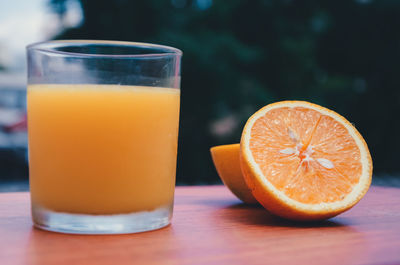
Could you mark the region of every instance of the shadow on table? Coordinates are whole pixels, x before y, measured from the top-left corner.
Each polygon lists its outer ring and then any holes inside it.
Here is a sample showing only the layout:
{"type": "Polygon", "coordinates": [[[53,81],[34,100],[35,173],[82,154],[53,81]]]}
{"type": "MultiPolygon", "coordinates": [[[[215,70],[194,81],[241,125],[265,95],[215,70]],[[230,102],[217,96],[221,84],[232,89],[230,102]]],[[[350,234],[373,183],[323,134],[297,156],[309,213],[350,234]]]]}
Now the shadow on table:
{"type": "Polygon", "coordinates": [[[237,203],[224,208],[230,211],[234,211],[238,213],[236,214],[228,215],[232,220],[243,223],[249,225],[261,225],[281,227],[313,228],[320,227],[344,227],[349,225],[341,221],[334,220],[314,221],[292,221],[278,217],[270,213],[264,208],[260,205],[256,204],[252,205],[241,203],[237,203]]]}

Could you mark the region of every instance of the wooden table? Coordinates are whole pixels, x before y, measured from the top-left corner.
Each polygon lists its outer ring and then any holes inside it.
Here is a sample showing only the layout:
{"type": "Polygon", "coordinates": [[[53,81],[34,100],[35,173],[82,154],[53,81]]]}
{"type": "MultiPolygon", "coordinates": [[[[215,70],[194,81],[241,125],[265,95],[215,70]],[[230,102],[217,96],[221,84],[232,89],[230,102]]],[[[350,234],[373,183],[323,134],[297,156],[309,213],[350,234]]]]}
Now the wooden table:
{"type": "Polygon", "coordinates": [[[351,210],[328,221],[314,224],[293,223],[276,218],[259,206],[248,206],[241,204],[224,186],[205,186],[201,187],[178,187],[176,191],[176,201],[173,222],[171,226],[155,231],[136,234],[121,235],[89,236],[60,234],[33,229],[30,218],[29,193],[0,193],[0,265],[17,264],[72,264],[98,265],[107,264],[119,265],[124,264],[347,264],[400,264],[400,189],[376,187],[372,187],[363,200],[351,210]]]}

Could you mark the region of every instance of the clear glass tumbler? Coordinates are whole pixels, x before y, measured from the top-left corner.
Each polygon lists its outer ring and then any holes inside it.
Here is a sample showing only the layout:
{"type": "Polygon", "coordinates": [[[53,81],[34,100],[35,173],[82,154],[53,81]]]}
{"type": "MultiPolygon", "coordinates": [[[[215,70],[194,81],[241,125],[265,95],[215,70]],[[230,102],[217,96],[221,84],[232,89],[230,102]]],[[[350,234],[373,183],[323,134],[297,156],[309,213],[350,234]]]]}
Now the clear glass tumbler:
{"type": "Polygon", "coordinates": [[[182,51],[171,47],[141,43],[106,41],[79,41],[55,41],[33,44],[27,47],[28,63],[28,86],[27,91],[30,185],[33,223],[36,227],[52,231],[83,234],[106,234],[139,232],[157,229],[169,224],[172,216],[176,166],[180,97],[180,63],[182,51]]]}

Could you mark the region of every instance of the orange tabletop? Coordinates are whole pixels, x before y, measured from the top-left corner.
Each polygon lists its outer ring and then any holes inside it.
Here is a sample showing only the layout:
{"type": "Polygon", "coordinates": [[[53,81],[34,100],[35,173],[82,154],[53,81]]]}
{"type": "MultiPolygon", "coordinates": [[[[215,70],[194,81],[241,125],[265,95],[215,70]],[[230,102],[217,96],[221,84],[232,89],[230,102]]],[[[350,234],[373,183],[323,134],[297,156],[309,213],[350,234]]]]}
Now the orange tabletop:
{"type": "Polygon", "coordinates": [[[101,265],[108,264],[285,264],[400,264],[400,189],[376,187],[372,187],[362,201],[348,212],[324,222],[310,224],[288,222],[272,216],[260,206],[244,206],[224,186],[203,186],[199,187],[177,187],[174,215],[172,225],[156,231],[123,235],[69,235],[43,231],[33,228],[30,216],[29,193],[0,193],[0,265],[17,264],[56,264],[60,265],[69,264],[101,265]]]}

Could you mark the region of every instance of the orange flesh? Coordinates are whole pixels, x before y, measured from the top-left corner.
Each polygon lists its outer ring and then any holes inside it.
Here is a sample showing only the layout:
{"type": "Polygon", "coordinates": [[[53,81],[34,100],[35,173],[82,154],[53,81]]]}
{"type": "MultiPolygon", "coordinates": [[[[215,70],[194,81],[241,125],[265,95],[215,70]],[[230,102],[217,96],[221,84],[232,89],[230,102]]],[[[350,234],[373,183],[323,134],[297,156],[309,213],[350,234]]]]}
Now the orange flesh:
{"type": "Polygon", "coordinates": [[[290,198],[306,204],[313,204],[333,202],[342,200],[346,195],[350,193],[353,187],[358,181],[362,173],[362,168],[360,150],[346,128],[336,120],[315,110],[302,107],[284,107],[271,110],[257,120],[251,129],[250,148],[255,161],[268,181],[290,198]]]}

